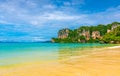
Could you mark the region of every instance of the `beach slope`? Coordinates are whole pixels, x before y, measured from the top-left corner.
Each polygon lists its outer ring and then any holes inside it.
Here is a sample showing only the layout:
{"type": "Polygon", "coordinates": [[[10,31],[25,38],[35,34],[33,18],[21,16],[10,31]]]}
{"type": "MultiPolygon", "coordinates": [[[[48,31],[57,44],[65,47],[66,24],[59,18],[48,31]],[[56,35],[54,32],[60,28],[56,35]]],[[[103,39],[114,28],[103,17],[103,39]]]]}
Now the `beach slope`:
{"type": "Polygon", "coordinates": [[[0,76],[120,76],[120,47],[114,47],[112,48],[106,48],[102,49],[99,51],[95,51],[84,53],[84,55],[75,57],[72,57],[68,59],[64,60],[51,62],[43,64],[36,64],[38,63],[28,65],[26,66],[19,66],[8,68],[0,68],[0,76]]]}

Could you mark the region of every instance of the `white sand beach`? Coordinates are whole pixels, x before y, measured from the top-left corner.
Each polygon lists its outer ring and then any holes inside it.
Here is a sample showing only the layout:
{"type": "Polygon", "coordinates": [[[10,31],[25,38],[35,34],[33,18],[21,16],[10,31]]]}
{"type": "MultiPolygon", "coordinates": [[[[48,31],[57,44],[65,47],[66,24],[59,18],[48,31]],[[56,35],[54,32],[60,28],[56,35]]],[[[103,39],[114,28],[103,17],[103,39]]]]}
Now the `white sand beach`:
{"type": "Polygon", "coordinates": [[[120,76],[120,48],[119,48],[120,46],[116,46],[114,47],[106,48],[102,49],[99,51],[95,50],[97,51],[88,52],[84,53],[85,54],[81,57],[74,57],[69,59],[58,61],[50,62],[42,64],[36,63],[27,65],[23,65],[11,67],[0,68],[0,76],[120,76]]]}

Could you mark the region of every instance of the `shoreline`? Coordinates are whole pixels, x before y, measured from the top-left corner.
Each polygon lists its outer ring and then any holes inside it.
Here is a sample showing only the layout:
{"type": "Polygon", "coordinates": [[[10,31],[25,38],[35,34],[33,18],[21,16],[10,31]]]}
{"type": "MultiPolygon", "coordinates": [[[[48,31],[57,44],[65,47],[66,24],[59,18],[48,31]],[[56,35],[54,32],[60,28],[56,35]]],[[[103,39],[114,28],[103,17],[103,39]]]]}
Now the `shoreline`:
{"type": "Polygon", "coordinates": [[[0,68],[0,76],[120,76],[120,50],[120,46],[111,46],[113,47],[101,48],[102,49],[98,48],[101,51],[95,50],[90,51],[92,52],[86,52],[82,54],[84,55],[80,56],[76,56],[76,57],[74,56],[68,59],[63,60],[59,61],[55,61],[43,64],[36,63],[24,66],[17,66],[13,68],[8,68],[10,69],[4,68],[5,69],[0,68]]]}
{"type": "Polygon", "coordinates": [[[108,48],[120,48],[120,45],[116,46],[113,46],[108,48]]]}

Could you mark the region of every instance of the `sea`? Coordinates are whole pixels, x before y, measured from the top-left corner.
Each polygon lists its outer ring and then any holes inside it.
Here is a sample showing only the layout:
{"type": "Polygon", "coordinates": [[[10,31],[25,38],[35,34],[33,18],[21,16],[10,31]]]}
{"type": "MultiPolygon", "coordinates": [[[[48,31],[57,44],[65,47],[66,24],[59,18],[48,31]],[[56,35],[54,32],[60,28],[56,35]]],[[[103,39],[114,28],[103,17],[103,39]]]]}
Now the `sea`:
{"type": "Polygon", "coordinates": [[[90,48],[98,48],[111,46],[109,44],[105,44],[93,43],[0,43],[0,66],[9,66],[13,65],[22,64],[28,63],[41,62],[39,63],[50,61],[59,60],[71,57],[72,56],[76,56],[78,55],[78,51],[85,51],[85,50],[87,47],[90,51],[90,48]]]}

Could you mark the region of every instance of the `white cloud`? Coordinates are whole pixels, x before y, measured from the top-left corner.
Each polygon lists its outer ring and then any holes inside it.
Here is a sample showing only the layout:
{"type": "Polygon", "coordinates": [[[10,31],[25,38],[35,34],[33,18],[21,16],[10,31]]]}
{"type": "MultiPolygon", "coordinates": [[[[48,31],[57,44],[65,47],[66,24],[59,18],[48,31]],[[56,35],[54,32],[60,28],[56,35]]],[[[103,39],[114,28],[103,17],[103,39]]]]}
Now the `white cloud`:
{"type": "Polygon", "coordinates": [[[43,8],[46,9],[52,9],[57,8],[55,6],[51,4],[46,4],[48,5],[44,5],[43,8]]]}
{"type": "Polygon", "coordinates": [[[85,2],[85,0],[72,0],[72,5],[78,5],[86,3],[85,2]]]}
{"type": "Polygon", "coordinates": [[[0,20],[0,23],[4,24],[8,23],[6,21],[2,20],[0,20]]]}
{"type": "Polygon", "coordinates": [[[119,11],[120,7],[119,6],[114,8],[109,8],[105,11],[101,12],[88,15],[88,17],[95,21],[96,24],[101,23],[110,23],[116,21],[120,21],[120,17],[119,19],[120,13],[120,9],[119,11]]]}
{"type": "Polygon", "coordinates": [[[43,19],[52,20],[58,20],[62,21],[69,20],[73,20],[80,19],[86,17],[85,15],[79,15],[81,16],[73,15],[69,15],[65,13],[56,11],[52,13],[46,13],[43,15],[43,19]]]}
{"type": "MultiPolygon", "coordinates": [[[[69,15],[66,13],[65,12],[67,11],[56,11],[56,9],[55,5],[51,4],[43,5],[43,7],[41,8],[38,7],[38,3],[34,3],[36,2],[32,0],[13,0],[9,1],[11,0],[7,0],[4,2],[0,3],[0,9],[1,9],[0,11],[4,13],[1,14],[5,17],[3,18],[5,19],[1,18],[2,22],[4,19],[7,24],[7,22],[9,23],[24,24],[24,23],[27,24],[36,25],[40,25],[40,26],[47,22],[53,21],[58,20],[56,21],[73,20],[80,19],[85,16],[81,15],[80,16],[74,15],[69,15]],[[34,9],[35,9],[37,9],[37,15],[33,12],[36,12],[34,9]],[[48,12],[50,11],[47,11],[51,9],[55,9],[51,12],[48,12]],[[31,7],[35,8],[33,9],[28,9],[31,8],[31,7]],[[33,15],[32,13],[33,13],[34,13],[33,15]]],[[[73,3],[77,1],[77,0],[73,1],[71,2],[73,3]]],[[[79,4],[81,1],[83,0],[79,1],[79,4]]],[[[44,4],[44,1],[43,2],[44,4]]],[[[45,2],[46,4],[46,1],[45,2]]]]}
{"type": "Polygon", "coordinates": [[[34,42],[35,41],[45,41],[45,39],[41,37],[33,37],[30,39],[34,42]]]}
{"type": "MultiPolygon", "coordinates": [[[[10,23],[23,24],[25,24],[23,23],[28,24],[42,26],[48,22],[52,22],[57,21],[58,23],[62,21],[64,23],[68,22],[69,20],[72,25],[73,22],[77,24],[96,24],[101,22],[102,23],[110,22],[112,21],[116,21],[114,20],[118,21],[120,20],[119,18],[120,14],[118,13],[120,13],[119,8],[120,10],[120,6],[119,6],[115,8],[109,8],[105,11],[97,13],[91,14],[80,14],[82,13],[76,14],[71,12],[65,11],[60,10],[58,11],[55,6],[50,4],[46,5],[43,6],[40,11],[37,12],[41,12],[36,14],[31,14],[35,12],[33,9],[33,11],[25,8],[21,8],[19,2],[26,2],[26,4],[28,7],[33,6],[33,7],[38,9],[39,10],[37,6],[39,5],[34,2],[27,0],[29,1],[21,0],[22,1],[18,0],[19,1],[12,2],[8,1],[4,3],[3,2],[0,6],[1,10],[0,11],[3,12],[3,17],[5,17],[5,18],[1,18],[1,23],[8,23],[6,22],[10,23]],[[54,10],[50,12],[51,11],[45,11],[50,9],[54,9],[54,10]],[[4,19],[6,18],[6,20],[4,19]]],[[[76,0],[76,1],[72,1],[73,5],[74,4],[80,3],[80,2],[77,2],[80,0],[76,0]]],[[[70,2],[65,2],[66,5],[70,4],[70,2]]],[[[81,0],[81,2],[82,3],[84,3],[84,0],[83,1],[81,0]]],[[[11,0],[13,1],[15,0],[11,0]]]]}
{"type": "MultiPolygon", "coordinates": [[[[37,1],[36,0],[32,1],[34,0],[8,0],[5,2],[0,2],[0,23],[6,24],[10,24],[15,25],[17,26],[13,28],[19,31],[29,32],[33,34],[39,34],[43,33],[44,30],[41,29],[45,29],[45,33],[50,33],[48,34],[55,32],[60,29],[65,27],[69,27],[68,28],[72,26],[77,27],[81,25],[92,25],[101,23],[105,24],[110,23],[114,21],[120,21],[120,6],[112,8],[110,8],[106,9],[106,11],[95,13],[89,13],[91,14],[84,13],[81,11],[80,11],[76,13],[74,12],[75,8],[72,7],[74,5],[84,4],[84,0],[75,0],[77,1],[72,0],[71,2],[67,1],[63,3],[65,4],[61,7],[59,9],[56,5],[52,4],[49,1],[51,0],[44,0],[46,1],[41,0],[41,3],[37,3],[37,1]],[[46,30],[47,27],[48,30],[46,30]],[[53,30],[53,31],[51,30],[52,28],[53,30]],[[70,6],[71,4],[72,6],[70,6]],[[42,4],[43,3],[45,4],[42,4]]],[[[42,38],[32,38],[38,40],[42,38]]]]}
{"type": "Polygon", "coordinates": [[[35,1],[28,0],[26,2],[25,0],[27,7],[34,8],[36,8],[38,6],[37,3],[33,2],[35,1]]]}

